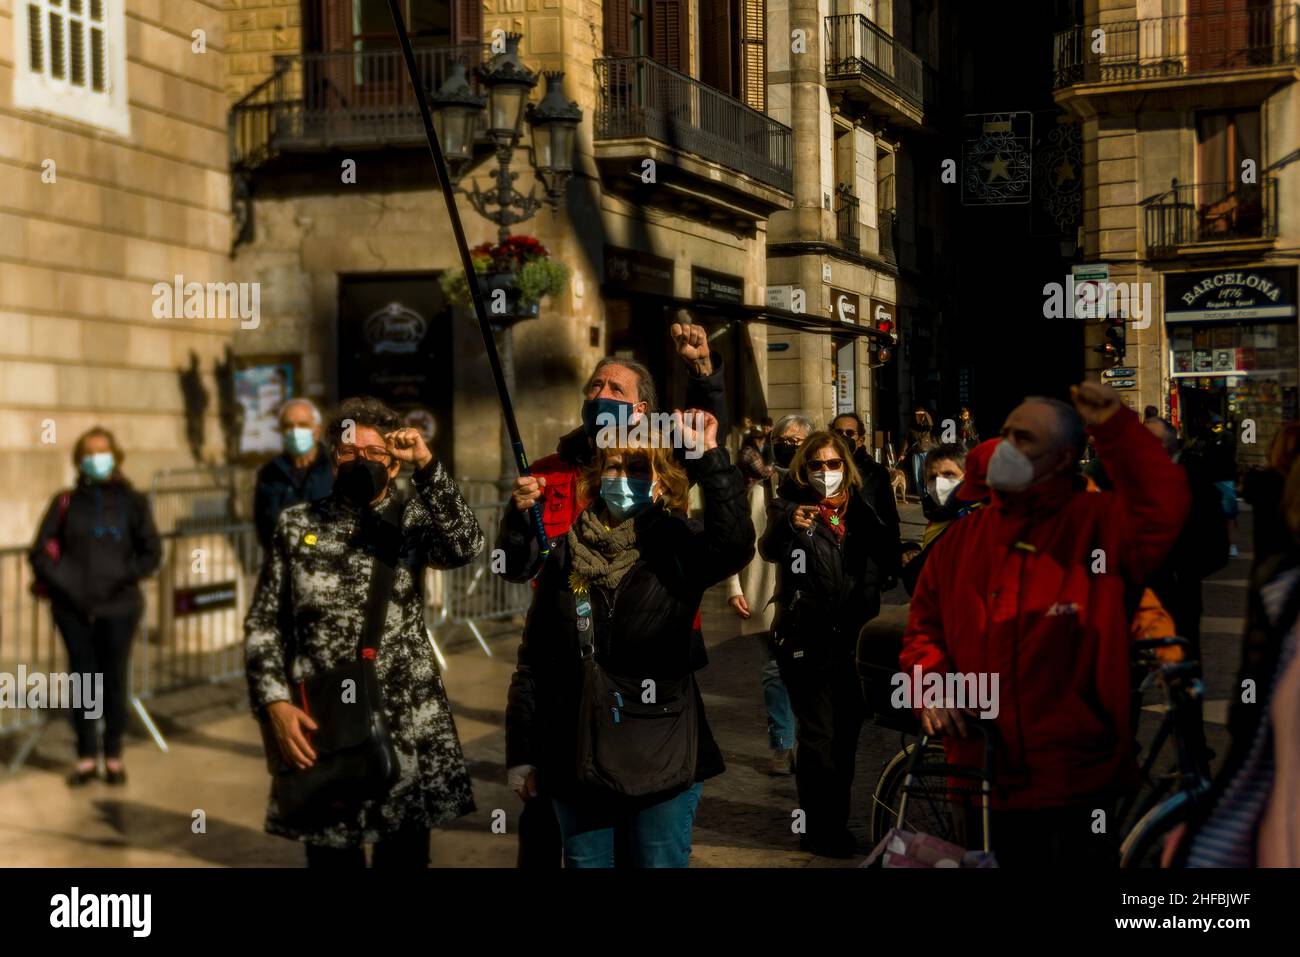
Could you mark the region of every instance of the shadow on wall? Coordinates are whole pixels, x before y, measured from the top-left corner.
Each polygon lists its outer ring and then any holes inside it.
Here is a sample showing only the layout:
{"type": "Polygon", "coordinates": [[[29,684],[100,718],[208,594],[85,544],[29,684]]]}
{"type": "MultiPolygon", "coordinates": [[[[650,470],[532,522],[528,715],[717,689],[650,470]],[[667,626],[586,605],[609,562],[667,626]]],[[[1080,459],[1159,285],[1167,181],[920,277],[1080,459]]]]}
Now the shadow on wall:
{"type": "MultiPolygon", "coordinates": [[[[195,465],[216,464],[206,462],[203,449],[206,431],[206,413],[212,399],[203,382],[199,357],[191,350],[189,367],[178,371],[178,380],[184,407],[187,443],[195,465]]],[[[218,405],[217,409],[222,436],[224,462],[228,463],[237,460],[244,415],[243,406],[236,400],[234,380],[235,361],[231,349],[226,347],[224,358],[215,362],[213,371],[216,382],[218,405]]]]}

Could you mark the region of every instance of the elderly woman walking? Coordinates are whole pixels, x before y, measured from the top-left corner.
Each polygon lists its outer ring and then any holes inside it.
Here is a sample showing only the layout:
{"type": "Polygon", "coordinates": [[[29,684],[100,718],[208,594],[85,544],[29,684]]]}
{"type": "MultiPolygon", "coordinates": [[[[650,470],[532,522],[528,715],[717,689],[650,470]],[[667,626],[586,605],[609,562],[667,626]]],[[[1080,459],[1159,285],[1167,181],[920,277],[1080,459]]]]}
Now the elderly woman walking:
{"type": "MultiPolygon", "coordinates": [[[[364,867],[364,843],[374,843],[373,866],[428,866],[430,829],[474,810],[471,786],[447,698],[423,619],[420,580],[424,566],[453,567],[469,563],[482,549],[483,535],[461,493],[415,429],[403,428],[397,414],[375,399],[359,398],[344,401],[327,430],[336,474],[331,497],[287,508],[279,517],[246,624],[246,664],[252,704],[267,733],[269,759],[281,759],[265,825],[268,832],[305,843],[308,866],[364,867]],[[329,695],[310,703],[308,688],[360,660],[373,670],[374,688],[363,679],[352,680],[353,709],[373,703],[374,739],[385,740],[383,769],[367,762],[357,799],[330,800],[327,807],[281,808],[284,781],[309,781],[326,745],[357,737],[344,729],[355,717],[329,695]],[[405,462],[415,467],[411,493],[403,503],[393,494],[392,483],[405,462]]],[[[336,758],[313,773],[337,778],[341,761],[336,758]]],[[[348,681],[344,679],[342,701],[347,704],[348,681]]]]}

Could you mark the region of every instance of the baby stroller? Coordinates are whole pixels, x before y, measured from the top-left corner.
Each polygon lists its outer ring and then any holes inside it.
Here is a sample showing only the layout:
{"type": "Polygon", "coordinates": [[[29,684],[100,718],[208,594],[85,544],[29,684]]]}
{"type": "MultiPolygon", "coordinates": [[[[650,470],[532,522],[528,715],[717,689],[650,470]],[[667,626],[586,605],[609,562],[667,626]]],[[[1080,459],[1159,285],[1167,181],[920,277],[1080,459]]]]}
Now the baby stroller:
{"type": "Polygon", "coordinates": [[[863,866],[904,867],[996,867],[991,848],[990,805],[994,780],[994,757],[998,743],[994,723],[971,718],[966,719],[967,734],[982,734],[985,746],[983,767],[978,769],[948,764],[943,746],[922,732],[912,708],[894,706],[895,677],[899,672],[898,658],[907,616],[907,606],[884,606],[880,615],[861,630],[857,647],[857,668],[868,712],[876,725],[899,732],[900,749],[883,768],[873,793],[869,840],[875,849],[863,866]]]}

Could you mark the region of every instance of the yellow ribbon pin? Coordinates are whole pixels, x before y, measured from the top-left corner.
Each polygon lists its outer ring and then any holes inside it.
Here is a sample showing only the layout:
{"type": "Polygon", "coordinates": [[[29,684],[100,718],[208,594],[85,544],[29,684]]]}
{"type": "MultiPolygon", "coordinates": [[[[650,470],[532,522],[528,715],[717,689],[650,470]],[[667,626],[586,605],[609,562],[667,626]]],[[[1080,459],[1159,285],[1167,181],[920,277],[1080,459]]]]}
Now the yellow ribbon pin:
{"type": "Polygon", "coordinates": [[[303,543],[309,546],[314,546],[317,541],[317,535],[309,533],[304,536],[303,543]]]}

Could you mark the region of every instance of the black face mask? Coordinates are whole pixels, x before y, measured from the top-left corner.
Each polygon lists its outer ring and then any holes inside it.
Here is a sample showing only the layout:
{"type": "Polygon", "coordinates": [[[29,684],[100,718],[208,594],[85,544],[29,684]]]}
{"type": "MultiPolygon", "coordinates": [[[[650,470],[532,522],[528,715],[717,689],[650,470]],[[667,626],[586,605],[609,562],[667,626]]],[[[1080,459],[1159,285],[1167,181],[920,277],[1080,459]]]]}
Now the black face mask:
{"type": "Polygon", "coordinates": [[[773,445],[773,457],[776,464],[782,468],[789,468],[790,465],[799,447],[779,442],[773,445]]]}
{"type": "Polygon", "coordinates": [[[382,464],[364,459],[357,460],[339,465],[334,484],[334,491],[344,502],[357,508],[362,508],[368,505],[383,492],[389,481],[388,468],[382,464]]]}

